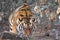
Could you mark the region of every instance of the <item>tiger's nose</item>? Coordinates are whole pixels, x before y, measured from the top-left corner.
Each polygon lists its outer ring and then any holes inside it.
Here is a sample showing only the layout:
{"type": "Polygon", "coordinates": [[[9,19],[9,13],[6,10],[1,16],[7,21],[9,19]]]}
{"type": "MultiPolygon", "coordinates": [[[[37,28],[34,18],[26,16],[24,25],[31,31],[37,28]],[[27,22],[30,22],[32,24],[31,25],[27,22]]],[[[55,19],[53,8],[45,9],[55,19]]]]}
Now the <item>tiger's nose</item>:
{"type": "Polygon", "coordinates": [[[26,18],[25,23],[29,23],[30,22],[30,18],[26,18]]]}
{"type": "Polygon", "coordinates": [[[30,19],[31,18],[27,18],[28,22],[30,19]]]}

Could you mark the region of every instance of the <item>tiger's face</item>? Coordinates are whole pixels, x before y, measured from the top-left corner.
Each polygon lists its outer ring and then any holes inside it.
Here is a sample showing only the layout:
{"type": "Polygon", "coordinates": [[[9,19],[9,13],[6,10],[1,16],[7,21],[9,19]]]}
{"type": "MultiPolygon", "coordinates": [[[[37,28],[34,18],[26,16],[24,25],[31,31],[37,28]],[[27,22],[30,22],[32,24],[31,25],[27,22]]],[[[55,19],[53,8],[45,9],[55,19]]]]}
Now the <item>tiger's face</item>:
{"type": "Polygon", "coordinates": [[[24,26],[25,29],[23,30],[25,35],[30,35],[31,34],[31,28],[30,28],[30,25],[32,24],[32,17],[33,16],[31,10],[28,8],[20,10],[19,15],[20,15],[20,17],[19,20],[23,27],[24,26]],[[23,24],[22,23],[23,22],[23,24]],[[29,24],[29,25],[28,24],[29,24]],[[28,25],[28,26],[27,26],[28,25]]]}
{"type": "Polygon", "coordinates": [[[30,9],[28,8],[20,10],[20,20],[22,20],[20,23],[24,21],[24,24],[23,22],[24,29],[23,30],[25,35],[28,36],[32,34],[32,31],[35,27],[36,26],[32,23],[36,20],[33,19],[33,15],[30,9]],[[33,26],[34,26],[34,27],[33,28],[33,26]]]}

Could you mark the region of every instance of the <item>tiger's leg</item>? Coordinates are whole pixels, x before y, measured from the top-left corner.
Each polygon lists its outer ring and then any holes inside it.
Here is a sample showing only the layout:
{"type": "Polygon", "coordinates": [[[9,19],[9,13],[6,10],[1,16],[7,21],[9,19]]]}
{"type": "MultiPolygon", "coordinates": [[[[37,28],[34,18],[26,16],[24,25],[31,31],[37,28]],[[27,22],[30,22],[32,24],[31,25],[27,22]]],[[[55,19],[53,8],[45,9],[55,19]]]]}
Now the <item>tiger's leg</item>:
{"type": "Polygon", "coordinates": [[[9,28],[11,28],[10,32],[17,34],[16,26],[14,25],[13,25],[9,28]]]}

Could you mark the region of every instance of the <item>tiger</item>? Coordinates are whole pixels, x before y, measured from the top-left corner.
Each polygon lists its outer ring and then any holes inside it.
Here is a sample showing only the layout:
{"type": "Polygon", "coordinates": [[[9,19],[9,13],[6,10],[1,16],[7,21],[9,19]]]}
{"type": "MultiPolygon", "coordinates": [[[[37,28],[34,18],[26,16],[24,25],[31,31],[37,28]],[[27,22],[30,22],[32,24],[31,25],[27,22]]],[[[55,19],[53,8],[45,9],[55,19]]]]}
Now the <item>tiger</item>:
{"type": "Polygon", "coordinates": [[[19,24],[19,27],[23,28],[22,32],[23,30],[23,34],[28,35],[32,34],[31,33],[31,26],[29,25],[32,25],[32,29],[36,28],[35,27],[33,22],[34,20],[32,12],[30,9],[30,6],[27,4],[25,4],[19,7],[15,10],[14,10],[12,14],[11,12],[11,15],[9,17],[10,29],[11,27],[10,32],[17,34],[18,34],[18,29],[17,28],[19,24]]]}

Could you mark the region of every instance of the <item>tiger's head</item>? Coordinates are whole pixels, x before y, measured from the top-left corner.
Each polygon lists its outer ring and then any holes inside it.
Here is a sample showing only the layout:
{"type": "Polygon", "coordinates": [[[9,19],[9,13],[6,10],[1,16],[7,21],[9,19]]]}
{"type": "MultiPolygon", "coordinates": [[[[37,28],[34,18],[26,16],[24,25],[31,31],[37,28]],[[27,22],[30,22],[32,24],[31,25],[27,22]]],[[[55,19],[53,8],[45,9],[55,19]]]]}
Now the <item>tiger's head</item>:
{"type": "MultiPolygon", "coordinates": [[[[22,27],[25,35],[30,35],[32,30],[30,29],[34,26],[30,26],[33,24],[33,18],[32,17],[33,15],[31,11],[29,6],[28,5],[24,5],[21,9],[20,8],[16,14],[15,15],[15,19],[17,16],[17,25],[21,25],[18,27],[22,27]]],[[[18,30],[18,29],[17,28],[17,30],[18,30]]]]}

